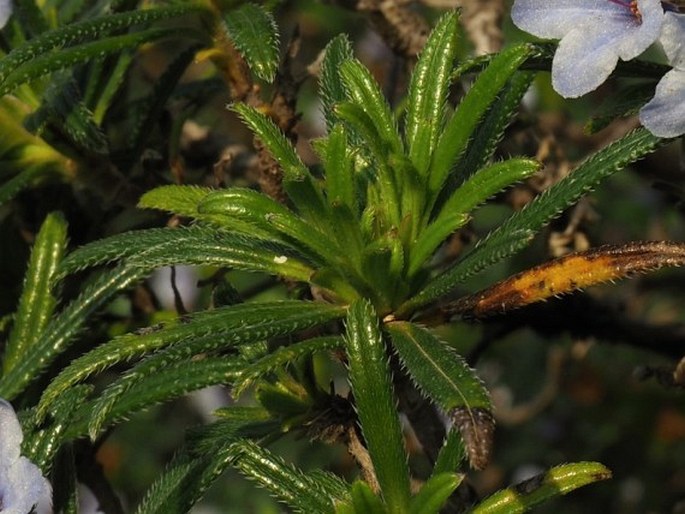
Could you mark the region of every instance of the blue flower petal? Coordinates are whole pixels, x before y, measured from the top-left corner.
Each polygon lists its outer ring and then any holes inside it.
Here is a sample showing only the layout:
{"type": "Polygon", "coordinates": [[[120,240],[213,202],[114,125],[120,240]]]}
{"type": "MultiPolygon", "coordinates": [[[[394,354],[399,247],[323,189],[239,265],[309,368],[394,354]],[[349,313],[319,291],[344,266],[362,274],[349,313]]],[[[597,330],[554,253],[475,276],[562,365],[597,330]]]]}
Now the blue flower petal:
{"type": "Polygon", "coordinates": [[[621,7],[611,2],[604,0],[516,0],[511,13],[512,20],[519,28],[538,37],[549,39],[560,39],[572,30],[585,22],[590,17],[602,18],[610,13],[621,9],[621,7]]]}
{"type": "Polygon", "coordinates": [[[20,456],[20,448],[23,437],[22,430],[14,410],[10,403],[0,398],[0,511],[10,513],[29,513],[35,505],[38,513],[51,513],[51,488],[49,483],[43,476],[40,469],[25,457],[20,456]]]}
{"type": "Polygon", "coordinates": [[[13,10],[13,5],[12,0],[0,0],[0,29],[4,27],[12,14],[13,10]]]}
{"type": "Polygon", "coordinates": [[[640,13],[640,20],[633,14],[628,6],[607,0],[517,0],[512,11],[512,19],[517,26],[539,37],[552,38],[562,38],[554,58],[552,69],[553,88],[564,97],[578,97],[597,88],[611,74],[619,58],[626,60],[636,57],[649,47],[659,36],[664,19],[664,12],[659,0],[638,0],[637,6],[640,13]]]}
{"type": "Polygon", "coordinates": [[[685,15],[670,12],[666,14],[660,42],[671,64],[675,67],[661,79],[657,86],[654,98],[641,109],[639,117],[642,123],[650,132],[660,137],[675,137],[685,134],[685,15]]]}
{"type": "Polygon", "coordinates": [[[675,68],[685,69],[685,14],[679,14],[672,12],[666,13],[662,32],[659,40],[667,56],[669,63],[675,68]]]}

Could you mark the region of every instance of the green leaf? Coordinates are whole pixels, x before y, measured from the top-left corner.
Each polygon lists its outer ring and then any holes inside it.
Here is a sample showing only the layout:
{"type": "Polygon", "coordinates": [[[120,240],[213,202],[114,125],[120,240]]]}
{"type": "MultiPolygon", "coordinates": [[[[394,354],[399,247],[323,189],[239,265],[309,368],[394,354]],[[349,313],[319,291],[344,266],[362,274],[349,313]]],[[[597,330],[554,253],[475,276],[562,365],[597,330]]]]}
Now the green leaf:
{"type": "Polygon", "coordinates": [[[9,74],[14,72],[21,66],[37,59],[55,59],[60,52],[71,45],[98,39],[106,40],[105,36],[126,28],[165,19],[183,16],[192,13],[204,14],[208,11],[194,2],[186,4],[162,8],[137,10],[108,16],[73,24],[44,33],[15,48],[6,56],[0,60],[0,85],[3,85],[9,74]]]}
{"type": "Polygon", "coordinates": [[[32,352],[20,361],[6,374],[0,380],[0,397],[11,400],[26,388],[29,384],[35,378],[63,352],[83,328],[88,318],[99,308],[109,301],[113,295],[140,280],[145,273],[137,267],[121,266],[110,271],[103,273],[91,284],[83,289],[82,293],[49,322],[42,334],[34,343],[32,352]]]}
{"type": "Polygon", "coordinates": [[[350,42],[345,34],[340,34],[330,41],[326,47],[320,75],[320,96],[322,100],[324,114],[329,131],[336,124],[338,120],[333,110],[335,105],[340,102],[346,100],[345,87],[341,79],[339,71],[342,63],[353,58],[353,52],[350,42]]]}
{"type": "Polygon", "coordinates": [[[74,384],[113,365],[133,359],[155,350],[174,344],[185,344],[185,354],[188,358],[200,351],[188,343],[199,338],[204,352],[276,336],[282,336],[321,324],[343,316],[345,308],[319,303],[296,301],[284,301],[237,305],[193,314],[186,323],[174,324],[143,334],[129,334],[116,338],[75,360],[57,376],[45,390],[39,404],[39,415],[43,416],[49,406],[61,393],[74,384]]]}
{"type": "Polygon", "coordinates": [[[34,133],[39,133],[43,126],[50,123],[79,147],[90,153],[105,155],[108,151],[108,141],[104,133],[95,122],[93,115],[83,102],[82,95],[74,79],[70,74],[65,72],[56,74],[44,94],[43,102],[39,110],[27,119],[27,127],[34,133]]]}
{"type": "Polygon", "coordinates": [[[350,381],[363,435],[370,454],[381,491],[389,512],[398,514],[406,512],[409,504],[409,472],[403,438],[394,399],[388,359],[383,338],[378,326],[378,318],[371,305],[366,300],[359,300],[350,307],[346,322],[346,347],[348,359],[350,381]]]}
{"type": "Polygon", "coordinates": [[[261,407],[248,407],[234,405],[219,409],[212,414],[220,419],[206,425],[201,425],[190,430],[187,434],[186,438],[192,453],[197,455],[210,454],[225,445],[230,441],[239,438],[261,438],[280,430],[280,421],[273,418],[267,410],[261,407]]]}
{"type": "Polygon", "coordinates": [[[232,393],[234,397],[238,397],[243,391],[257,380],[264,376],[301,358],[316,353],[344,347],[344,343],[341,337],[337,336],[329,336],[310,339],[281,347],[255,362],[246,366],[238,379],[234,384],[232,393]]]}
{"type": "Polygon", "coordinates": [[[350,492],[351,500],[347,503],[339,505],[335,512],[338,514],[384,514],[388,513],[382,501],[371,489],[364,481],[355,481],[352,485],[350,492]]]}
{"type": "Polygon", "coordinates": [[[448,90],[451,80],[450,74],[457,49],[457,27],[458,13],[452,12],[443,16],[433,30],[425,46],[413,71],[407,99],[407,110],[405,124],[405,137],[411,161],[420,174],[425,174],[427,170],[441,130],[444,123],[444,115],[447,99],[448,90]]]}
{"type": "Polygon", "coordinates": [[[306,176],[311,176],[307,168],[297,154],[292,144],[286,139],[284,135],[274,122],[256,109],[243,103],[235,103],[230,106],[230,109],[237,113],[244,122],[250,129],[262,142],[268,149],[271,154],[283,169],[286,180],[304,180],[306,176]]]}
{"type": "Polygon", "coordinates": [[[105,389],[91,408],[88,432],[91,440],[95,440],[103,428],[114,420],[129,417],[133,412],[205,387],[220,384],[230,384],[240,376],[245,364],[242,360],[234,356],[224,357],[209,356],[204,358],[199,354],[188,360],[187,351],[179,351],[173,346],[170,351],[162,351],[144,360],[105,389]]]}
{"type": "Polygon", "coordinates": [[[464,152],[471,137],[479,121],[484,115],[495,100],[510,78],[524,61],[530,56],[533,50],[533,46],[524,44],[511,47],[502,51],[478,77],[473,85],[464,97],[449,121],[440,137],[435,150],[429,173],[429,188],[432,195],[437,195],[443,186],[448,176],[460,155],[464,152]]]}
{"type": "MultiPolygon", "coordinates": [[[[105,85],[96,85],[93,92],[97,95],[97,99],[94,103],[93,108],[93,116],[97,124],[102,124],[102,123],[117,94],[120,93],[125,84],[126,75],[133,61],[134,55],[134,51],[123,52],[116,57],[116,63],[108,68],[105,85]]],[[[97,69],[92,77],[92,81],[103,78],[97,69]]],[[[101,59],[95,62],[107,63],[107,59],[101,59]]]]}
{"type": "Polygon", "coordinates": [[[322,473],[306,473],[288,464],[284,460],[252,442],[247,440],[240,440],[230,445],[229,452],[232,457],[232,465],[248,478],[265,488],[279,500],[286,504],[295,511],[305,514],[334,514],[334,501],[342,501],[348,498],[337,495],[341,487],[331,488],[329,482],[335,478],[329,474],[326,481],[320,479],[322,473]]]}
{"type": "Polygon", "coordinates": [[[455,287],[469,277],[489,266],[515,253],[526,246],[537,232],[553,218],[599,184],[603,180],[627,165],[645,156],[667,141],[652,135],[644,129],[638,129],[594,154],[586,160],[569,175],[534,199],[526,208],[515,214],[493,231],[468,254],[448,270],[434,278],[418,295],[408,301],[398,310],[397,315],[402,316],[453,291],[455,287]]]}
{"type": "Polygon", "coordinates": [[[128,265],[137,267],[146,272],[159,267],[179,264],[217,266],[256,271],[285,276],[298,280],[306,281],[313,271],[298,258],[298,253],[292,248],[242,234],[232,234],[226,231],[198,225],[188,227],[153,229],[124,233],[85,245],[73,252],[64,259],[59,271],[62,276],[90,267],[125,259],[128,265]]]}
{"type": "Polygon", "coordinates": [[[217,190],[216,189],[191,185],[167,185],[155,188],[143,194],[138,203],[138,207],[145,208],[157,209],[187,217],[198,218],[197,205],[209,194],[217,190]]]}
{"type": "Polygon", "coordinates": [[[296,208],[308,221],[324,230],[328,228],[326,213],[328,209],[321,190],[318,184],[298,155],[292,145],[273,121],[257,110],[245,104],[232,104],[231,109],[238,114],[245,123],[262,142],[283,170],[284,174],[283,184],[286,192],[296,208]]]}
{"type": "Polygon", "coordinates": [[[41,468],[46,476],[52,467],[55,456],[64,442],[68,440],[65,434],[67,428],[72,426],[78,415],[78,408],[85,404],[93,389],[92,385],[80,385],[67,391],[56,400],[51,409],[52,422],[46,426],[38,428],[35,426],[36,418],[29,416],[30,426],[24,426],[24,432],[25,438],[22,444],[22,454],[41,468]]]}
{"type": "Polygon", "coordinates": [[[476,469],[483,469],[488,463],[494,429],[494,421],[489,393],[472,368],[445,343],[440,340],[427,330],[409,322],[391,322],[385,326],[391,336],[393,345],[409,375],[421,391],[437,404],[447,413],[460,432],[465,443],[471,465],[476,469]]]}
{"type": "Polygon", "coordinates": [[[413,276],[425,262],[445,240],[448,236],[467,222],[471,211],[490,197],[511,185],[528,177],[540,169],[540,164],[535,160],[519,158],[496,163],[479,171],[454,192],[444,205],[435,219],[420,235],[414,247],[409,266],[409,275],[413,276]]]}
{"type": "Polygon", "coordinates": [[[37,35],[49,29],[47,21],[41,10],[38,6],[36,0],[13,0],[14,8],[13,15],[17,17],[19,20],[23,29],[33,36],[37,35]]]}
{"type": "Polygon", "coordinates": [[[359,199],[354,168],[354,160],[348,145],[347,134],[344,125],[337,123],[332,128],[329,136],[325,142],[325,151],[321,151],[320,154],[326,174],[326,190],[328,202],[332,207],[344,204],[355,217],[359,212],[359,199]]]}
{"type": "Polygon", "coordinates": [[[411,499],[409,514],[437,514],[445,504],[449,497],[456,489],[463,480],[463,475],[452,473],[442,473],[434,475],[422,486],[420,491],[411,499]]]}
{"type": "MultiPolygon", "coordinates": [[[[20,85],[31,81],[55,71],[64,69],[79,63],[83,63],[110,53],[116,53],[125,49],[138,47],[143,43],[168,37],[179,34],[177,29],[166,28],[168,29],[150,29],[126,35],[114,36],[64,49],[58,52],[40,55],[31,60],[20,65],[4,76],[4,80],[0,84],[0,96],[11,92],[20,85]]],[[[0,73],[2,73],[4,58],[0,63],[0,73]]],[[[184,35],[192,37],[193,32],[184,35]]]]}
{"type": "Polygon", "coordinates": [[[390,166],[391,160],[388,155],[387,148],[380,136],[374,122],[364,108],[352,102],[341,102],[335,106],[336,115],[363,138],[364,143],[370,152],[371,159],[373,163],[370,167],[372,178],[377,185],[379,198],[375,199],[369,195],[367,199],[369,204],[375,204],[379,212],[384,212],[391,223],[398,227],[401,220],[399,183],[390,166]]]}
{"type": "Polygon", "coordinates": [[[513,118],[524,95],[527,91],[536,73],[531,72],[515,72],[497,98],[492,104],[474,132],[466,151],[454,169],[454,173],[448,180],[448,186],[443,189],[441,196],[448,197],[455,189],[489,162],[504,134],[505,130],[513,118]]]}
{"type": "Polygon", "coordinates": [[[362,108],[374,125],[379,136],[390,151],[399,155],[404,154],[403,145],[397,129],[397,125],[389,105],[375,80],[368,69],[360,62],[355,59],[349,59],[341,64],[340,73],[348,98],[356,105],[362,108]]]}
{"type": "Polygon", "coordinates": [[[144,148],[149,136],[153,132],[154,126],[161,116],[169,98],[172,94],[189,65],[192,64],[198,50],[202,48],[202,45],[192,45],[175,55],[171,63],[164,72],[155,82],[151,92],[146,98],[136,102],[136,109],[133,115],[133,124],[127,137],[129,148],[126,152],[124,168],[128,168],[137,161],[144,148]]]}
{"type": "Polygon", "coordinates": [[[578,488],[600,480],[605,480],[611,477],[611,473],[604,465],[594,462],[580,462],[556,466],[545,473],[532,478],[512,487],[499,491],[483,501],[471,510],[471,514],[520,514],[527,511],[550,498],[568,493],[578,488]]]}
{"type": "Polygon", "coordinates": [[[224,449],[201,457],[191,457],[185,452],[177,454],[161,476],[154,482],[135,511],[136,514],[186,514],[196,502],[201,499],[204,493],[230,463],[232,456],[228,450],[224,449]]]}
{"type": "Polygon", "coordinates": [[[272,15],[261,6],[250,3],[246,3],[235,9],[231,10],[223,16],[226,29],[236,47],[243,56],[252,70],[262,79],[268,82],[273,82],[279,61],[279,39],[278,28],[272,15]]]}
{"type": "Polygon", "coordinates": [[[37,236],[32,250],[12,331],[6,344],[3,360],[3,375],[8,372],[25,356],[30,354],[35,343],[44,331],[53,313],[57,301],[54,295],[56,280],[56,271],[66,248],[67,225],[62,215],[58,213],[51,213],[46,217],[37,236]]]}
{"type": "Polygon", "coordinates": [[[44,165],[40,164],[26,167],[13,177],[0,185],[0,207],[11,200],[21,191],[32,183],[36,179],[44,175],[49,175],[54,165],[50,164],[44,165]]]}
{"type": "Polygon", "coordinates": [[[198,213],[235,218],[244,221],[273,235],[278,240],[289,242],[295,246],[304,250],[311,259],[319,263],[340,261],[341,251],[335,242],[318,230],[297,216],[291,211],[268,196],[249,189],[241,188],[231,188],[210,193],[198,205],[198,213]]]}
{"type": "Polygon", "coordinates": [[[463,440],[458,430],[453,427],[448,433],[437,457],[432,473],[432,475],[448,472],[453,472],[459,469],[466,457],[466,450],[464,446],[463,440]]]}

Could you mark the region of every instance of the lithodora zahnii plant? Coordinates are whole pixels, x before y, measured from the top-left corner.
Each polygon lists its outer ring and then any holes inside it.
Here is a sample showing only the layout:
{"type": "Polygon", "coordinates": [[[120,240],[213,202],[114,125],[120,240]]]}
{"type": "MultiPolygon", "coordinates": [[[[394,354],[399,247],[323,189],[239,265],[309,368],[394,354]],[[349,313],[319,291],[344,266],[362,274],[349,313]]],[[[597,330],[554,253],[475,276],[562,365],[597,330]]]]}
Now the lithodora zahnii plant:
{"type": "MultiPolygon", "coordinates": [[[[329,133],[313,144],[322,162],[320,175],[306,166],[276,125],[260,111],[240,103],[231,106],[281,166],[286,205],[252,189],[164,186],[144,194],[139,206],[167,211],[194,221],[186,226],[126,232],[82,247],[62,258],[66,230],[59,216],[50,216],[37,240],[34,261],[56,263],[47,273],[54,284],[65,276],[95,266],[109,265],[45,330],[49,335],[37,341],[33,357],[9,368],[0,381],[0,394],[11,399],[46,365],[40,356],[62,344],[77,319],[85,317],[108,297],[162,266],[186,264],[245,270],[277,276],[290,285],[290,300],[241,302],[218,294],[215,309],[188,314],[175,321],[116,337],[71,362],[47,387],[29,419],[33,429],[26,445],[28,455],[47,469],[59,444],[89,435],[95,441],[110,426],[143,407],[213,384],[229,384],[235,397],[253,387],[256,404],[221,408],[216,422],[196,430],[140,505],[138,512],[181,512],[189,509],[224,467],[231,465],[266,488],[296,511],[311,513],[438,513],[461,482],[463,461],[480,470],[488,463],[495,426],[489,394],[475,372],[433,329],[456,318],[488,316],[631,273],[684,263],[684,245],[658,242],[599,248],[549,262],[475,293],[459,297],[458,291],[466,279],[523,249],[550,220],[607,177],[657,148],[664,141],[641,128],[594,154],[563,179],[518,211],[457,260],[445,262],[440,247],[487,199],[539,170],[537,161],[518,157],[492,162],[494,150],[534,75],[521,67],[539,54],[533,44],[516,45],[473,65],[481,68],[472,86],[455,108],[448,104],[449,90],[455,78],[457,15],[444,15],[431,35],[413,73],[403,113],[394,114],[367,69],[354,59],[347,39],[338,36],[327,47],[319,81],[329,133]],[[275,438],[292,430],[323,441],[345,443],[359,463],[362,479],[351,485],[329,472],[296,470],[264,446],[275,438]],[[417,487],[411,476],[398,410],[406,414],[434,467],[417,487]],[[344,398],[331,389],[315,359],[322,353],[346,364],[352,395],[344,398]],[[134,362],[100,393],[84,382],[101,371],[134,362]]],[[[557,466],[523,486],[500,491],[471,508],[476,513],[522,512],[547,498],[608,477],[611,473],[599,463],[586,462],[557,466]]]]}

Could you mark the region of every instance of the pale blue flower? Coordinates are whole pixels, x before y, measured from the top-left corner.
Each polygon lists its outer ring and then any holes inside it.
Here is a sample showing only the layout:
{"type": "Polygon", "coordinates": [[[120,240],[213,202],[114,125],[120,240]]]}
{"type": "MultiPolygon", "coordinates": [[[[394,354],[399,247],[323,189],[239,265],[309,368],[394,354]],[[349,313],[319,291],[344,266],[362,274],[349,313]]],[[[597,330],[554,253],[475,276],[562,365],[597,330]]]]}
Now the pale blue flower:
{"type": "Polygon", "coordinates": [[[51,488],[49,482],[43,477],[39,468],[25,457],[20,456],[20,448],[23,437],[21,428],[13,407],[7,401],[0,399],[0,514],[29,514],[35,505],[38,513],[51,512],[51,488]]]}
{"type": "Polygon", "coordinates": [[[685,14],[677,14],[669,11],[666,15],[660,41],[669,62],[673,67],[660,81],[657,86],[654,98],[643,107],[639,116],[642,123],[653,134],[662,137],[674,137],[685,134],[685,14]]]}
{"type": "Polygon", "coordinates": [[[12,0],[0,0],[0,29],[5,26],[13,11],[13,7],[12,0]]]}
{"type": "Polygon", "coordinates": [[[568,98],[581,96],[595,89],[607,79],[617,64],[618,59],[629,60],[638,56],[658,39],[665,16],[661,1],[655,0],[516,0],[512,10],[512,19],[519,28],[536,36],[548,39],[561,39],[552,63],[552,86],[559,94],[568,98]]]}

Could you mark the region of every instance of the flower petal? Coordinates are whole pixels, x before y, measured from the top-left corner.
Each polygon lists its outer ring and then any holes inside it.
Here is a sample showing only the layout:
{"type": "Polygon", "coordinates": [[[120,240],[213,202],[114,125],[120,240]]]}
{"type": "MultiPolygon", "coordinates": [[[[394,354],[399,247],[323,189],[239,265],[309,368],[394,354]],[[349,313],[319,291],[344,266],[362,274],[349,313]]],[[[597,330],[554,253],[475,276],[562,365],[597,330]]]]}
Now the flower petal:
{"type": "Polygon", "coordinates": [[[666,54],[670,64],[676,68],[685,68],[685,14],[679,14],[672,12],[668,12],[665,16],[664,24],[660,38],[660,42],[666,54]]]}
{"type": "Polygon", "coordinates": [[[2,514],[28,514],[35,505],[38,512],[51,512],[51,488],[49,483],[43,476],[40,469],[25,457],[21,457],[13,466],[9,478],[9,483],[5,488],[5,492],[11,491],[11,494],[6,494],[3,498],[3,505],[2,514]]]}
{"type": "Polygon", "coordinates": [[[0,398],[0,466],[6,465],[18,459],[20,454],[20,446],[23,439],[23,433],[15,412],[11,404],[0,398]]]}
{"type": "Polygon", "coordinates": [[[0,0],[0,29],[5,26],[13,11],[13,7],[12,0],[0,0]]]}
{"type": "Polygon", "coordinates": [[[51,512],[51,488],[49,483],[43,476],[40,469],[26,458],[20,456],[20,448],[23,437],[21,426],[12,405],[6,401],[0,398],[0,511],[4,514],[28,514],[35,505],[39,513],[46,513],[51,512]]]}
{"type": "Polygon", "coordinates": [[[663,9],[659,0],[637,0],[640,19],[631,12],[630,6],[607,0],[517,0],[512,11],[512,19],[520,28],[540,37],[562,38],[553,61],[552,74],[553,87],[564,97],[577,97],[595,89],[609,77],[619,59],[628,60],[638,56],[658,38],[665,18],[663,9]]]}
{"type": "Polygon", "coordinates": [[[622,28],[614,28],[613,34],[608,27],[600,37],[590,38],[587,32],[581,29],[575,30],[562,39],[553,60],[552,69],[552,86],[562,96],[566,98],[573,98],[581,96],[595,89],[607,79],[615,67],[619,56],[606,40],[616,36],[622,28]]]}
{"type": "Polygon", "coordinates": [[[676,137],[685,133],[685,70],[674,69],[667,73],[660,81],[657,86],[654,98],[641,109],[639,117],[643,125],[653,134],[660,137],[676,137]]]}
{"type": "Polygon", "coordinates": [[[591,18],[603,18],[613,12],[619,12],[626,8],[605,0],[516,0],[511,13],[513,22],[521,29],[538,37],[552,39],[560,39],[572,30],[591,18]]]}

